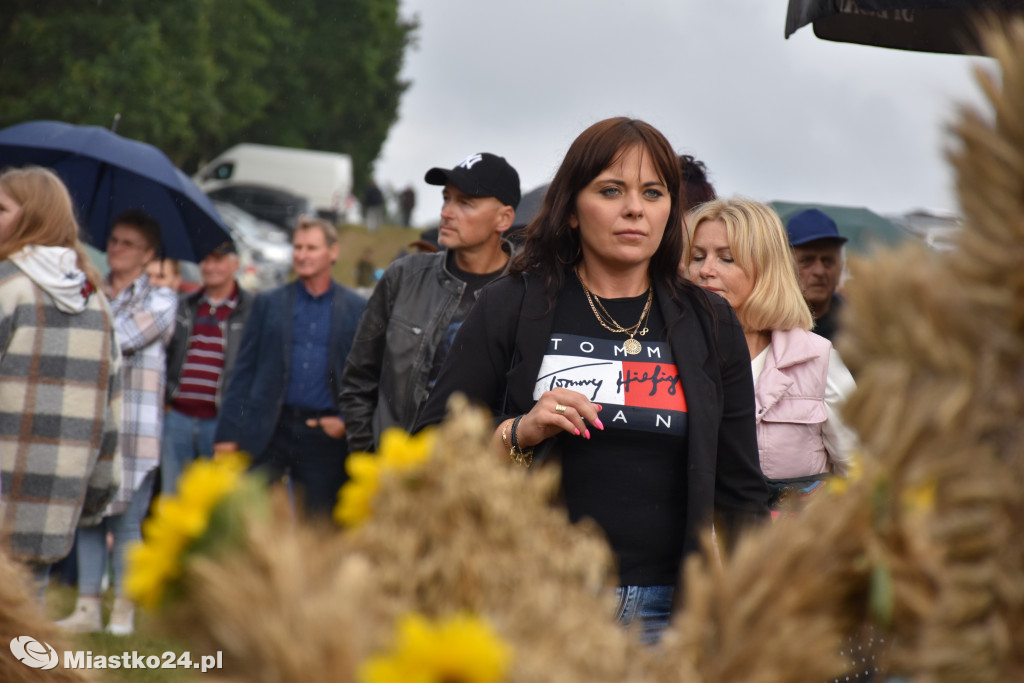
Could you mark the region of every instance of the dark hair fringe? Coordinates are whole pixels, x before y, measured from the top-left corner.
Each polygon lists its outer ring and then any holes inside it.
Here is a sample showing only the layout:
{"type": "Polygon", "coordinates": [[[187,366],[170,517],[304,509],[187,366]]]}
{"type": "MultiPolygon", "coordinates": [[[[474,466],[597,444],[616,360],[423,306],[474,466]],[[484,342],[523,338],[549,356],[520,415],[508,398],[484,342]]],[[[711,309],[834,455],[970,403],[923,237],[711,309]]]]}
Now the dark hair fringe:
{"type": "Polygon", "coordinates": [[[112,226],[121,225],[131,226],[139,231],[147,241],[148,246],[160,255],[162,251],[162,237],[160,224],[156,219],[141,209],[134,208],[122,212],[113,221],[112,226]]]}
{"type": "Polygon", "coordinates": [[[541,209],[525,229],[526,239],[523,249],[510,265],[510,273],[536,272],[543,280],[550,308],[554,303],[567,275],[582,257],[578,232],[570,227],[569,220],[574,211],[579,192],[629,148],[639,145],[650,158],[666,186],[672,205],[662,241],[650,262],[651,280],[661,280],[668,288],[674,299],[681,303],[680,293],[682,289],[695,286],[679,277],[678,268],[682,253],[682,226],[679,196],[680,170],[677,156],[666,138],[651,125],[641,120],[617,117],[600,121],[589,127],[574,140],[546,192],[541,209]]]}

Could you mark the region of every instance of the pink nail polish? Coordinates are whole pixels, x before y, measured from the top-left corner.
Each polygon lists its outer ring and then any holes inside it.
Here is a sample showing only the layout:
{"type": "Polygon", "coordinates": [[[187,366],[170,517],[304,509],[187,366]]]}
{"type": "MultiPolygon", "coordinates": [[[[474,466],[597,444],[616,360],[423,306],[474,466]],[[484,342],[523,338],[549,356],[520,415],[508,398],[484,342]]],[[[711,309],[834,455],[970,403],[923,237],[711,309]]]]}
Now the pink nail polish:
{"type": "Polygon", "coordinates": [[[591,438],[589,429],[586,429],[584,433],[585,438],[589,440],[591,438]]]}
{"type": "Polygon", "coordinates": [[[602,422],[601,422],[600,418],[596,418],[595,423],[596,427],[601,430],[604,430],[604,427],[602,422]]]}
{"type": "Polygon", "coordinates": [[[574,434],[578,436],[580,435],[580,432],[578,428],[574,428],[574,434]]]}

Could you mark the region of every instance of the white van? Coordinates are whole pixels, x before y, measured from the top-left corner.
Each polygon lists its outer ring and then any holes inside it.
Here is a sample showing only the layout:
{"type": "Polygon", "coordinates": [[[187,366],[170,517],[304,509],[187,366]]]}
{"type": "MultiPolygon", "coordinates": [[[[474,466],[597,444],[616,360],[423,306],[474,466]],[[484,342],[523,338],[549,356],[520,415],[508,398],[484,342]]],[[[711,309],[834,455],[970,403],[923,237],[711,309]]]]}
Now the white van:
{"type": "Polygon", "coordinates": [[[346,202],[352,190],[352,161],[349,155],[330,152],[247,143],[232,147],[218,156],[200,170],[194,179],[202,191],[209,192],[233,185],[257,185],[285,190],[310,199],[318,213],[335,219],[342,215],[346,202]]]}

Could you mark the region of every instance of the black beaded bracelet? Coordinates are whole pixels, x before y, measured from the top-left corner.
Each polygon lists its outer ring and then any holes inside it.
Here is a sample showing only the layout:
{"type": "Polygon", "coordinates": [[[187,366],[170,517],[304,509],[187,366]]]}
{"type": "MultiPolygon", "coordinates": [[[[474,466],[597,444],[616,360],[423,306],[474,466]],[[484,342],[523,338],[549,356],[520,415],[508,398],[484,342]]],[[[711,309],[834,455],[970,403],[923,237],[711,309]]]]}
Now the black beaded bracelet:
{"type": "Polygon", "coordinates": [[[513,421],[511,428],[511,444],[514,449],[519,450],[519,445],[517,435],[517,429],[523,415],[518,415],[513,421]]]}
{"type": "Polygon", "coordinates": [[[519,445],[517,430],[519,423],[524,415],[520,415],[513,420],[510,437],[511,446],[510,451],[510,457],[513,461],[528,468],[532,462],[533,452],[533,448],[529,448],[525,450],[521,449],[519,445]]]}

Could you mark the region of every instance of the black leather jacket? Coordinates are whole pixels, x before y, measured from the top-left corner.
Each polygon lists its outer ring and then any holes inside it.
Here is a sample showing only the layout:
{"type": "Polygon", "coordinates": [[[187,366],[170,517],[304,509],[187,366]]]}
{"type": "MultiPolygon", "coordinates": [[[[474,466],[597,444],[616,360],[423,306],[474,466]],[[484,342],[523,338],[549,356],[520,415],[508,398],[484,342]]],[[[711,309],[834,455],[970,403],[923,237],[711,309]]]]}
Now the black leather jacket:
{"type": "MultiPolygon", "coordinates": [[[[167,348],[165,397],[167,406],[170,404],[178,388],[195,320],[203,291],[203,290],[180,295],[178,305],[173,336],[167,348]]],[[[226,380],[229,376],[239,349],[243,329],[251,307],[253,294],[238,286],[238,302],[236,308],[229,316],[223,330],[225,337],[225,353],[224,368],[216,394],[216,402],[219,409],[226,380]]]]}
{"type": "Polygon", "coordinates": [[[382,432],[393,425],[410,431],[428,396],[427,387],[436,351],[456,311],[466,285],[450,273],[446,265],[447,249],[435,254],[414,254],[401,258],[388,267],[369,299],[342,377],[340,397],[340,407],[346,421],[348,443],[352,451],[373,451],[382,432]]]}

